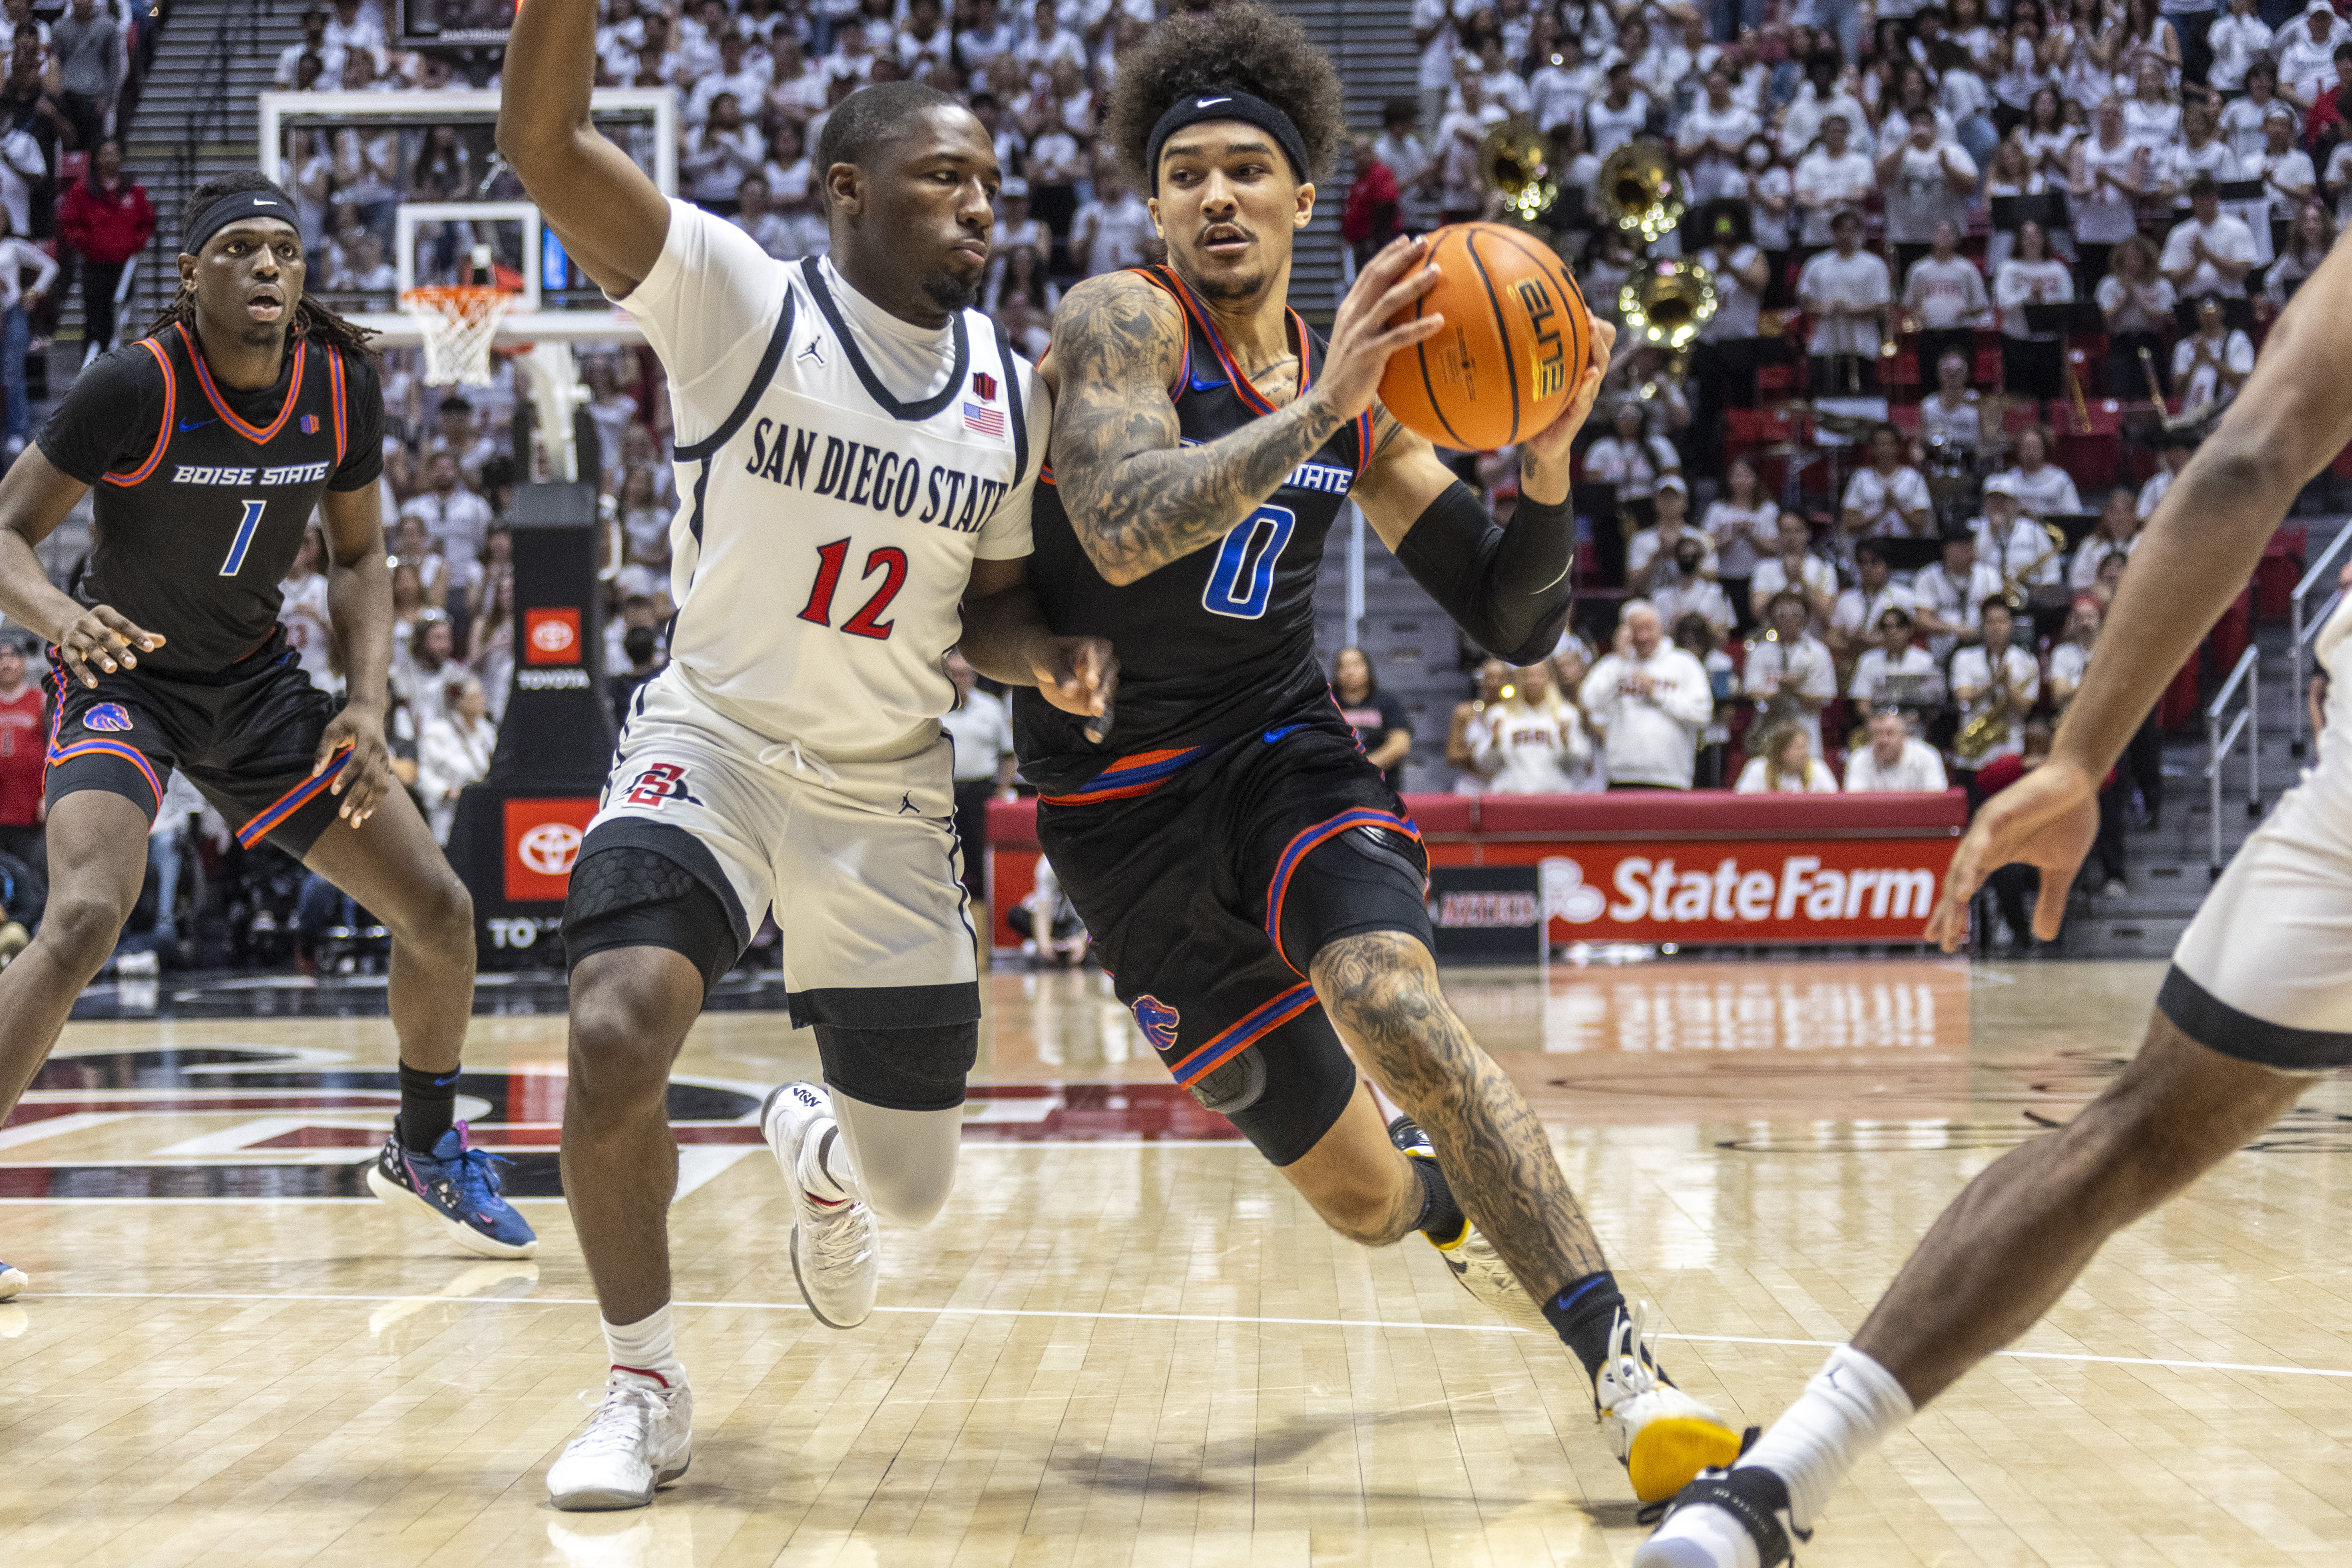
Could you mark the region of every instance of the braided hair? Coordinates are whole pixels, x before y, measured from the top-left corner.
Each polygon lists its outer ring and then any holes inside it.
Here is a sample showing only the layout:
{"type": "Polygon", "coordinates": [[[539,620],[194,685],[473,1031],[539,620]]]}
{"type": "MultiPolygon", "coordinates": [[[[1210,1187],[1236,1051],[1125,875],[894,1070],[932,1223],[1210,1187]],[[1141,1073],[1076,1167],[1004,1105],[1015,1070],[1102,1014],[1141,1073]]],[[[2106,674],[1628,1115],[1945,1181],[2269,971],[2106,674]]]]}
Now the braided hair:
{"type": "MultiPolygon", "coordinates": [[[[289,327],[289,342],[304,338],[355,356],[371,356],[374,351],[368,345],[375,331],[354,323],[317,301],[306,289],[291,312],[289,327]]],[[[257,171],[238,171],[202,183],[186,197],[184,211],[196,214],[221,198],[245,191],[266,192],[278,195],[291,211],[297,205],[283,190],[257,171]]],[[[194,283],[184,280],[175,297],[157,315],[146,329],[146,335],[157,335],[177,322],[193,330],[197,322],[194,283]]]]}

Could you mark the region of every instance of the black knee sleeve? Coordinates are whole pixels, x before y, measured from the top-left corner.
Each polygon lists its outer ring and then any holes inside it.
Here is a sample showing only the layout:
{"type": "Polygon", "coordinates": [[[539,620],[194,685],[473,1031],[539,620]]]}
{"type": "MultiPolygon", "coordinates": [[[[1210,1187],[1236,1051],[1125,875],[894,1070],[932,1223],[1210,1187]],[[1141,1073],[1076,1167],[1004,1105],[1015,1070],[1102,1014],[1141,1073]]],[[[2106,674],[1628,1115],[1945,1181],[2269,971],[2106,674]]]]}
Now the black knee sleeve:
{"type": "Polygon", "coordinates": [[[1340,938],[1375,931],[1398,931],[1433,949],[1433,930],[1426,905],[1426,858],[1420,844],[1402,832],[1381,826],[1355,826],[1339,834],[1307,853],[1290,871],[1276,908],[1269,910],[1269,933],[1285,963],[1304,976],[1321,948],[1340,938]]]}
{"type": "Polygon", "coordinates": [[[707,992],[736,963],[743,948],[724,902],[701,877],[677,860],[641,845],[624,843],[589,848],[573,868],[562,920],[568,966],[574,968],[592,953],[617,948],[646,946],[664,948],[681,953],[702,972],[707,992]]]}
{"type": "Polygon", "coordinates": [[[827,1086],[864,1103],[893,1110],[924,1111],[952,1109],[964,1103],[967,1078],[976,1060],[979,1025],[976,1021],[933,1026],[879,1029],[852,1028],[818,1022],[814,1028],[827,1086]]]}

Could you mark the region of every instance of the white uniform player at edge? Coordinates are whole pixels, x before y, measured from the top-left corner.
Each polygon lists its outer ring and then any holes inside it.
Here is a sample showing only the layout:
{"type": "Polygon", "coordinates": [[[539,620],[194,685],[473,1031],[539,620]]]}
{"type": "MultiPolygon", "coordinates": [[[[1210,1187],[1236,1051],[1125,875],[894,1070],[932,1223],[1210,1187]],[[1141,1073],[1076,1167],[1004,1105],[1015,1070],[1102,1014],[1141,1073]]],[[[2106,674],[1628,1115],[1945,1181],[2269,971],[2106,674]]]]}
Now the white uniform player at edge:
{"type": "MultiPolygon", "coordinates": [[[[2011,1151],[1978,1175],[1932,1227],[1849,1345],[1837,1350],[1794,1405],[1727,1471],[1708,1471],[1682,1490],[1658,1531],[1635,1552],[1638,1568],[1775,1568],[1813,1528],[1843,1475],[1977,1363],[2021,1336],[2059,1299],[2110,1236],[2155,1209],[2264,1131],[2328,1069],[2352,1065],[2352,599],[2324,626],[2316,649],[2329,686],[2317,763],[2242,847],[2179,943],[2140,1053],[2069,1125],[2011,1151]]],[[[2071,884],[2096,836],[2097,790],[2170,678],[2249,580],[2266,542],[2302,488],[2352,440],[2352,405],[2340,370],[2352,348],[2352,249],[2339,242],[2274,327],[2246,388],[2165,496],[2137,549],[2079,694],[2068,708],[2048,761],[1987,804],[1958,847],[1927,934],[1950,952],[1967,937],[1969,903],[1993,868],[2022,862],[2041,871],[2035,936],[2056,937],[2071,884]]]]}
{"type": "Polygon", "coordinates": [[[795,1200],[791,1258],[811,1310],[831,1327],[854,1327],[873,1309],[878,1267],[875,1219],[923,1225],[949,1195],[980,1017],[974,946],[953,828],[947,650],[1077,715],[1107,716],[1115,670],[1107,641],[1049,635],[1024,583],[1032,489],[1048,434],[1049,395],[985,317],[969,309],[985,268],[1000,170],[985,129],[945,94],[908,82],[864,89],[835,108],[817,149],[832,259],[780,264],[728,223],[662,196],[633,163],[590,125],[595,0],[537,0],[520,13],[506,58],[499,144],[573,258],[642,326],[669,374],[684,505],[671,530],[679,605],[669,665],[635,700],[570,884],[564,930],[572,972],[569,1087],[562,1141],[564,1189],[596,1292],[612,1366],[602,1405],[548,1474],[552,1501],[564,1510],[641,1507],[689,1464],[691,1400],[671,1325],[666,1219],[677,1166],[664,1102],[669,1068],[707,995],[772,905],[782,931],[793,1020],[814,1026],[828,1087],[787,1083],[770,1096],[761,1121],[795,1200]]]}

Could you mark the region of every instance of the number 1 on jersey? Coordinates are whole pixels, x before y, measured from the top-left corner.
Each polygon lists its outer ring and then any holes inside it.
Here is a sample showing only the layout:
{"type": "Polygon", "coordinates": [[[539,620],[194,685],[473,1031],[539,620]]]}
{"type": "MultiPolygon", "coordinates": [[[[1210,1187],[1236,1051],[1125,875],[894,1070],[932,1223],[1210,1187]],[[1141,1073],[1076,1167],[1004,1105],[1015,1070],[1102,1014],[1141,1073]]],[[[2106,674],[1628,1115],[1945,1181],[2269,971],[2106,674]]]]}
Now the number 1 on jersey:
{"type": "Polygon", "coordinates": [[[226,578],[237,575],[245,561],[266,509],[266,500],[243,500],[244,513],[226,560],[219,574],[226,578]]]}
{"type": "MultiPolygon", "coordinates": [[[[885,545],[870,552],[860,577],[866,580],[879,572],[885,575],[881,587],[839,628],[850,634],[877,640],[888,640],[895,625],[878,618],[902,588],[908,572],[908,560],[903,550],[885,545]]],[[[809,599],[797,618],[830,627],[833,600],[847,561],[851,542],[845,538],[818,547],[819,567],[809,599]]]]}

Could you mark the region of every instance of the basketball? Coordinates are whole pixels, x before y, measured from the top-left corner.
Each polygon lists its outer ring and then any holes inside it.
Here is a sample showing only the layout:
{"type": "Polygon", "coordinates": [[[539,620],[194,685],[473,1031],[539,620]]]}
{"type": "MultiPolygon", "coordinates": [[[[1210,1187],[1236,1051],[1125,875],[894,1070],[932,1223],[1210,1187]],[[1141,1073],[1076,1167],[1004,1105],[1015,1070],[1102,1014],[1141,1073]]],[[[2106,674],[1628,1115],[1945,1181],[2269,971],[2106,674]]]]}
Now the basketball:
{"type": "Polygon", "coordinates": [[[1443,447],[1486,451],[1514,444],[1550,425],[1562,412],[1590,363],[1594,338],[1589,312],[1568,267],[1551,248],[1529,234],[1497,223],[1477,222],[1443,226],[1432,235],[1427,260],[1443,274],[1434,287],[1391,325],[1430,313],[1443,314],[1445,325],[1435,336],[1391,356],[1380,386],[1381,400],[1401,424],[1443,447]]]}

